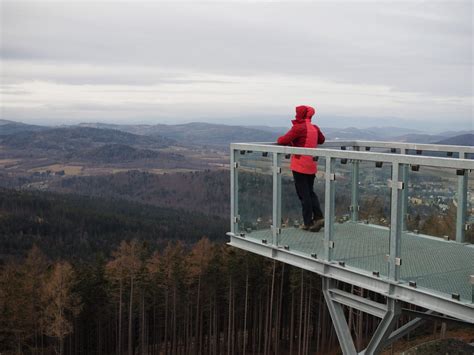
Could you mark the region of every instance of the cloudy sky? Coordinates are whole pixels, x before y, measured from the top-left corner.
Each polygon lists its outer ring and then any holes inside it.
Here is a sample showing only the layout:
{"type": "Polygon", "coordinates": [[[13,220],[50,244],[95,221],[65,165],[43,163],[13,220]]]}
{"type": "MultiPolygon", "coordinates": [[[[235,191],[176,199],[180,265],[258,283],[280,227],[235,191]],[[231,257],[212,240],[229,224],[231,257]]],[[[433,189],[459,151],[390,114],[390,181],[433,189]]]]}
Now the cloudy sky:
{"type": "Polygon", "coordinates": [[[302,2],[249,1],[193,2],[31,1],[1,0],[1,73],[0,92],[1,118],[41,124],[55,124],[94,121],[130,123],[161,123],[198,121],[283,125],[293,114],[295,104],[315,105],[319,119],[354,123],[375,122],[379,125],[473,129],[473,1],[324,1],[302,2]]]}

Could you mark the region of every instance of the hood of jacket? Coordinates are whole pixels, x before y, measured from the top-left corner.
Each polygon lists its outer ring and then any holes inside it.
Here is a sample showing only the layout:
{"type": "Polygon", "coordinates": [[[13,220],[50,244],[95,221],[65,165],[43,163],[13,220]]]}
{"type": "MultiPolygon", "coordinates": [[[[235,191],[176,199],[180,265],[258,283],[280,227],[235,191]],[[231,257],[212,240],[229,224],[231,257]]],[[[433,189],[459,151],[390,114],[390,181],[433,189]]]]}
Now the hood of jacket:
{"type": "Polygon", "coordinates": [[[309,106],[301,105],[303,106],[297,106],[295,110],[296,112],[295,120],[291,120],[293,124],[305,122],[303,121],[307,120],[311,120],[314,114],[315,114],[315,110],[313,107],[309,106]]]}

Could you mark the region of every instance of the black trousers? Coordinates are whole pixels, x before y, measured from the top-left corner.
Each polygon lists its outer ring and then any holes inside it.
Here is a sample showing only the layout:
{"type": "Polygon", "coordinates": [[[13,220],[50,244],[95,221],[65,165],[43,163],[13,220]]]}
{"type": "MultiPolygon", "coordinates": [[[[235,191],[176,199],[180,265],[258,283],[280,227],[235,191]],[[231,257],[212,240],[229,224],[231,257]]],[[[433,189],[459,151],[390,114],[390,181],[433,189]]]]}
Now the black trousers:
{"type": "Polygon", "coordinates": [[[304,223],[306,225],[311,225],[313,220],[318,220],[324,218],[320,205],[319,200],[313,189],[315,174],[305,174],[293,171],[292,171],[294,179],[297,194],[301,202],[302,206],[302,211],[304,223]]]}

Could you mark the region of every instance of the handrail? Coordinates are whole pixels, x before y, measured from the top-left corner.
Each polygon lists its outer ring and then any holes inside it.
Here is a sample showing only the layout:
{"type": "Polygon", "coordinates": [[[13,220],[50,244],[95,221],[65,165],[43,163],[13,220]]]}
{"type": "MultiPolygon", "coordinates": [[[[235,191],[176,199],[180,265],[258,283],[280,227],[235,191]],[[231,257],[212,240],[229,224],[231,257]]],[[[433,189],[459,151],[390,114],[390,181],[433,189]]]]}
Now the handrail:
{"type": "MultiPolygon", "coordinates": [[[[410,150],[417,150],[422,151],[454,153],[474,154],[474,146],[452,145],[441,145],[437,144],[415,143],[395,142],[379,141],[353,140],[331,140],[324,143],[324,147],[349,147],[390,148],[410,150]]],[[[274,142],[256,142],[250,144],[277,146],[278,144],[274,142]]],[[[233,143],[237,145],[242,143],[233,143]]]]}
{"type": "MultiPolygon", "coordinates": [[[[436,157],[416,155],[385,153],[365,151],[360,151],[342,150],[322,148],[306,148],[286,146],[282,146],[274,144],[262,143],[231,143],[231,150],[255,151],[288,154],[293,154],[315,156],[342,159],[350,159],[380,162],[404,164],[461,169],[474,169],[474,159],[466,159],[449,157],[436,157]]],[[[474,148],[470,147],[474,154],[474,148]]]]}

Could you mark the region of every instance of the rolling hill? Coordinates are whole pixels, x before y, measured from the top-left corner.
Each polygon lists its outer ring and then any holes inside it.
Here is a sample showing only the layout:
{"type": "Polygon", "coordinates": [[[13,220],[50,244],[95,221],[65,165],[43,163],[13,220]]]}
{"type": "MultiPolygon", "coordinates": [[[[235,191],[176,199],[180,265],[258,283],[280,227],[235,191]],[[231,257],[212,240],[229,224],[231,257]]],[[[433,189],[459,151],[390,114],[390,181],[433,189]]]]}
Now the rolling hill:
{"type": "Polygon", "coordinates": [[[110,129],[101,129],[85,127],[63,127],[37,131],[24,131],[14,134],[7,135],[0,139],[0,144],[15,149],[28,150],[37,149],[51,151],[74,152],[83,149],[106,144],[118,144],[137,145],[156,148],[163,148],[175,143],[172,139],[157,136],[151,137],[137,135],[110,129]]]}
{"type": "Polygon", "coordinates": [[[8,135],[17,133],[22,132],[30,132],[43,131],[49,129],[49,127],[34,125],[25,124],[20,122],[16,122],[7,120],[0,119],[0,136],[8,135]]]}
{"type": "Polygon", "coordinates": [[[156,124],[158,125],[118,125],[98,123],[85,123],[78,125],[81,127],[88,127],[112,129],[130,133],[151,136],[153,137],[160,136],[175,140],[182,144],[204,146],[227,146],[232,142],[270,142],[275,141],[278,136],[276,132],[257,128],[223,125],[225,124],[219,124],[201,123],[200,122],[174,125],[156,124]]]}
{"type": "Polygon", "coordinates": [[[459,135],[442,140],[441,140],[435,143],[437,144],[450,145],[457,145],[474,146],[474,134],[470,133],[466,134],[459,135]]]}

